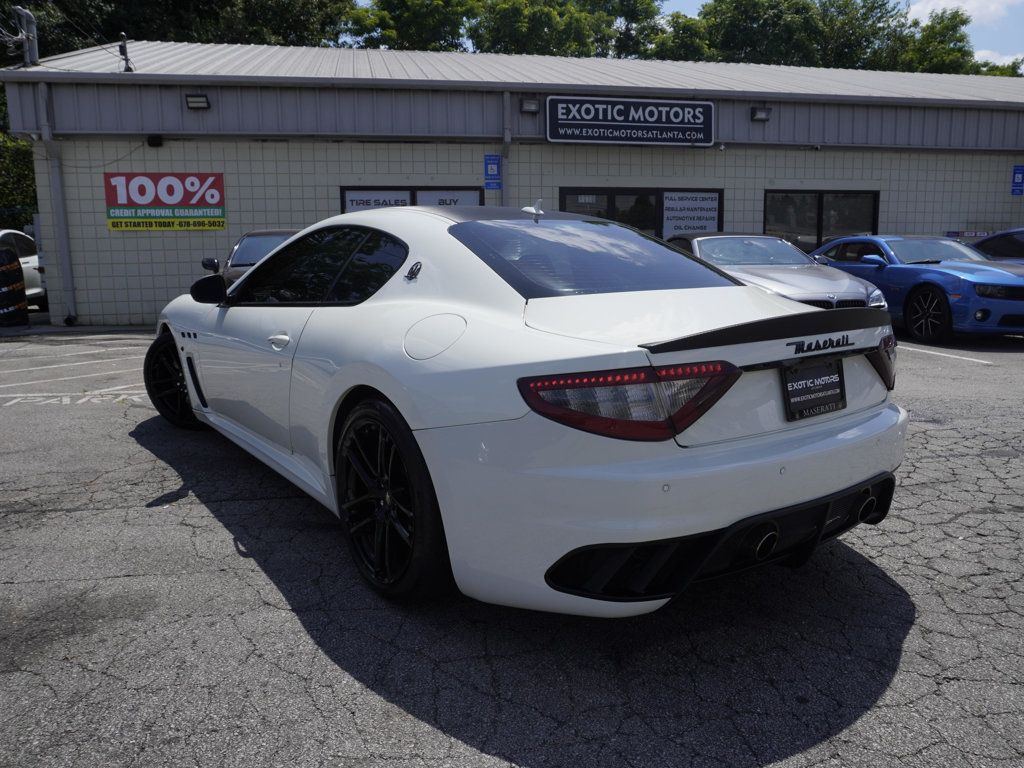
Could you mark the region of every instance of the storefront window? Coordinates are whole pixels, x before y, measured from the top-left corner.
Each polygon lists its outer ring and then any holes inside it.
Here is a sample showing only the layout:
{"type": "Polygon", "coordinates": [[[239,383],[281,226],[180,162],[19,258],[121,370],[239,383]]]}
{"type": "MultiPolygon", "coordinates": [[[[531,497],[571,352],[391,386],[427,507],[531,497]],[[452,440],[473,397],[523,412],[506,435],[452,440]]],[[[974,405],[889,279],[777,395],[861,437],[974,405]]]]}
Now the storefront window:
{"type": "Polygon", "coordinates": [[[764,233],[787,239],[807,252],[813,250],[826,240],[844,235],[877,234],[878,192],[815,192],[770,190],[765,192],[764,223],[764,233]]]}
{"type": "Polygon", "coordinates": [[[723,214],[722,190],[650,189],[564,189],[560,190],[560,211],[597,216],[626,224],[646,234],[662,237],[681,234],[721,230],[723,214]]]}

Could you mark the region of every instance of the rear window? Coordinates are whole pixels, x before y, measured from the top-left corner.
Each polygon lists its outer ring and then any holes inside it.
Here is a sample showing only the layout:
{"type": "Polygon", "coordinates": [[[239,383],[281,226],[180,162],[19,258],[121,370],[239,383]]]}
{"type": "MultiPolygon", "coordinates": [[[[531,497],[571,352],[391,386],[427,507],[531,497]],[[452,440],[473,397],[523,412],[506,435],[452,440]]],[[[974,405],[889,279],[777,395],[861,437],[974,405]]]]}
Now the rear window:
{"type": "Polygon", "coordinates": [[[463,222],[449,227],[449,232],[478,256],[526,299],[555,296],[691,288],[731,286],[737,282],[660,241],[618,224],[601,220],[542,220],[538,222],[530,220],[498,220],[463,222]]]}
{"type": "Polygon", "coordinates": [[[722,238],[706,238],[699,240],[699,253],[702,258],[722,267],[747,265],[806,265],[814,262],[803,251],[783,241],[771,238],[743,237],[724,237],[722,238]]]}

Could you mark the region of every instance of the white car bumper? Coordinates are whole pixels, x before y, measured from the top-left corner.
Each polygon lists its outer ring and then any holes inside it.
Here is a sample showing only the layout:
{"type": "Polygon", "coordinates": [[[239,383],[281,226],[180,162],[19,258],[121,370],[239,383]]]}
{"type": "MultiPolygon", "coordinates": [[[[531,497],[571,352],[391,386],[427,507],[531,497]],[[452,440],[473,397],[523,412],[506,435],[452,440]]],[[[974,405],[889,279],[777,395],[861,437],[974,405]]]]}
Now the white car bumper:
{"type": "Polygon", "coordinates": [[[570,429],[532,413],[517,420],[424,430],[415,433],[431,473],[443,517],[455,580],[465,594],[484,601],[517,607],[614,618],[650,612],[664,605],[668,598],[617,600],[596,599],[556,590],[544,578],[551,566],[575,549],[591,545],[649,542],[720,530],[749,517],[823,498],[895,470],[903,459],[907,413],[892,403],[871,410],[770,435],[683,450],[674,443],[643,443],[615,440],[570,429]]]}

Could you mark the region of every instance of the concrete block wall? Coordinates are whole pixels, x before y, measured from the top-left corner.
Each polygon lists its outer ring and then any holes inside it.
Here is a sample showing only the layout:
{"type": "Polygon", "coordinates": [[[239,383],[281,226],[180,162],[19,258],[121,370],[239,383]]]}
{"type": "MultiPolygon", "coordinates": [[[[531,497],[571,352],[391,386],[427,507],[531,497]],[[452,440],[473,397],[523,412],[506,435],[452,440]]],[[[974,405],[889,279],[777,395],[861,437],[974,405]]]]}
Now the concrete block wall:
{"type": "MultiPolygon", "coordinates": [[[[61,141],[78,320],[82,324],[152,324],[163,305],[203,274],[199,261],[208,255],[223,259],[238,235],[257,228],[301,228],[341,211],[340,189],[351,185],[401,189],[419,186],[482,186],[483,154],[501,152],[498,144],[479,143],[211,140],[167,140],[155,149],[138,140],[77,137],[61,141]],[[223,231],[171,232],[110,232],[106,228],[103,173],[119,171],[224,173],[227,228],[223,231]]],[[[765,189],[879,190],[881,232],[940,235],[947,230],[998,229],[1024,223],[1024,198],[1009,196],[1011,166],[1024,163],[1024,153],[961,153],[728,146],[725,150],[537,144],[515,144],[504,166],[509,203],[520,207],[543,197],[546,209],[557,209],[560,187],[724,188],[725,229],[737,231],[761,231],[765,189]]],[[[36,171],[43,231],[41,235],[53,321],[59,323],[65,315],[59,264],[53,251],[51,199],[44,153],[36,148],[36,171]]],[[[500,192],[487,191],[486,205],[498,205],[500,192]]]]}

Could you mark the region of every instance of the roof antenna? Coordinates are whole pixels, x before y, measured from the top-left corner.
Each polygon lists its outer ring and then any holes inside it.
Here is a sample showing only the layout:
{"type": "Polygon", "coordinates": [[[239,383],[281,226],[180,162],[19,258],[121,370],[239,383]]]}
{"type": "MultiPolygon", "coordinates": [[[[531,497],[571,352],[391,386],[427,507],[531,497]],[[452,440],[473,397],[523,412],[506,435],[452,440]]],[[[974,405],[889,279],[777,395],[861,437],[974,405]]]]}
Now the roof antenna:
{"type": "Polygon", "coordinates": [[[123,31],[120,35],[119,53],[124,61],[124,72],[132,72],[134,71],[129,59],[128,52],[127,38],[125,33],[123,31]]]}
{"type": "Polygon", "coordinates": [[[545,213],[541,208],[542,198],[538,198],[532,207],[531,206],[523,207],[522,212],[533,215],[533,219],[534,223],[539,223],[539,217],[545,213]]]}

